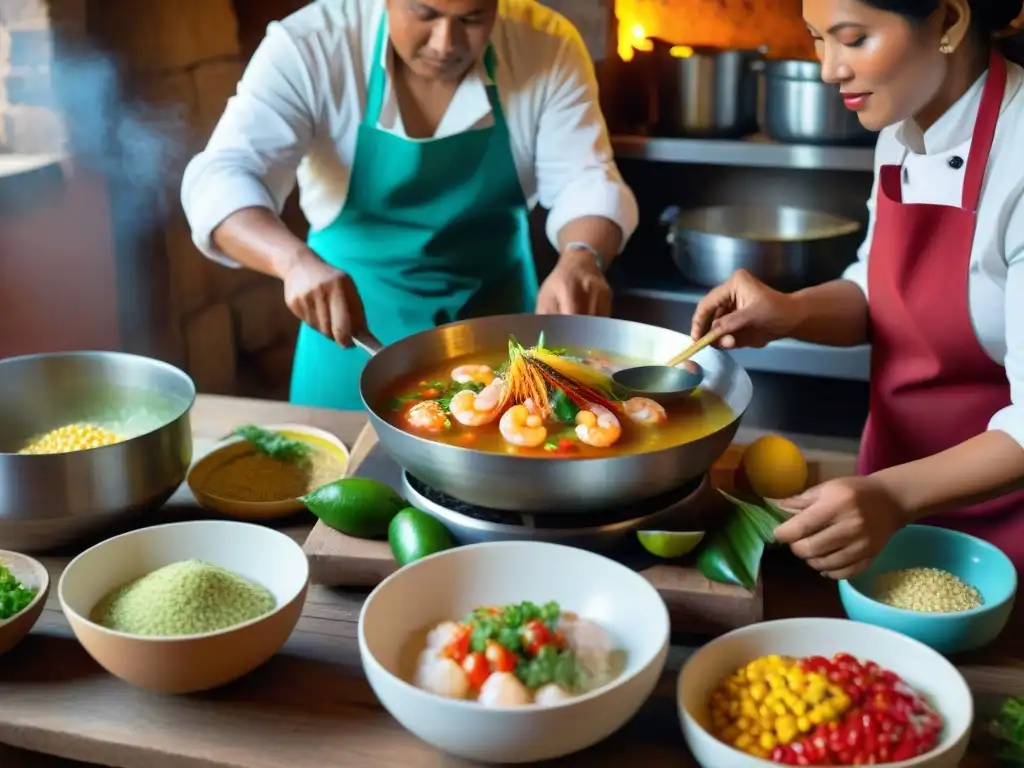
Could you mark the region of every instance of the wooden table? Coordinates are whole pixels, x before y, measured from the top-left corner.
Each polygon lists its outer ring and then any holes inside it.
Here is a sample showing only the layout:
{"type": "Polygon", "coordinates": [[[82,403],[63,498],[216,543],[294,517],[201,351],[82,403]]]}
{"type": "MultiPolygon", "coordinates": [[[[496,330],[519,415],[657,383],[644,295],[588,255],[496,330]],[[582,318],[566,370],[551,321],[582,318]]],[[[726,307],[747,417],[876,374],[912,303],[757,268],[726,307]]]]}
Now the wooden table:
{"type": "MultiPolygon", "coordinates": [[[[74,639],[56,601],[56,579],[67,558],[43,558],[55,582],[45,611],[33,634],[0,661],[0,764],[6,768],[71,768],[86,763],[132,768],[419,768],[473,765],[435,752],[399,726],[378,704],[362,674],[356,644],[357,617],[365,593],[313,587],[297,630],[280,654],[259,670],[231,686],[202,695],[174,697],[145,694],[108,675],[92,661],[74,639]]],[[[623,731],[590,751],[559,761],[557,765],[593,768],[643,762],[651,766],[693,767],[681,736],[674,705],[675,674],[692,649],[681,643],[673,648],[666,674],[652,699],[623,731]]],[[[216,438],[245,422],[306,422],[334,432],[350,445],[365,422],[361,414],[295,408],[285,404],[201,396],[192,418],[197,438],[216,438]]],[[[803,615],[840,615],[835,586],[786,557],[766,563],[766,614],[773,618],[803,615]]],[[[1010,646],[1022,636],[1024,611],[1018,611],[1000,646],[965,662],[963,671],[980,699],[1024,692],[1024,667],[1008,663],[1010,646]]],[[[187,498],[181,494],[168,506],[170,516],[187,514],[187,498]]],[[[307,519],[287,529],[300,542],[311,527],[307,519]]]]}

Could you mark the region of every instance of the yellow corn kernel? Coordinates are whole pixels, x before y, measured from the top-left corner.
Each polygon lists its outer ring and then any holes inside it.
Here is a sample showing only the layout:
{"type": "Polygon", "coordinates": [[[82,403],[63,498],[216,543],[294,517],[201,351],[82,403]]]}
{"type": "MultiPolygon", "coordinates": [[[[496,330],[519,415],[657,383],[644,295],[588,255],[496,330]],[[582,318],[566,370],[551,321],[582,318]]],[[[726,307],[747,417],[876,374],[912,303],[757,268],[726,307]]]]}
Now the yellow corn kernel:
{"type": "Polygon", "coordinates": [[[741,702],[741,716],[753,719],[758,718],[759,714],[758,706],[754,700],[750,698],[744,698],[741,702]]]}
{"type": "Polygon", "coordinates": [[[755,744],[753,737],[749,734],[745,733],[741,733],[733,743],[736,748],[745,751],[755,744]]]}
{"type": "Polygon", "coordinates": [[[779,744],[773,733],[765,732],[761,734],[759,741],[759,746],[764,750],[769,753],[779,744]]]}
{"type": "Polygon", "coordinates": [[[812,725],[808,717],[801,716],[797,718],[797,726],[801,733],[805,733],[811,730],[813,726],[812,725]]]}
{"type": "Polygon", "coordinates": [[[756,682],[749,687],[749,695],[754,702],[762,702],[768,695],[768,688],[761,682],[756,682]]]}
{"type": "Polygon", "coordinates": [[[784,744],[788,743],[795,739],[798,733],[798,729],[794,718],[790,716],[779,717],[776,723],[775,733],[779,741],[784,744]]]}

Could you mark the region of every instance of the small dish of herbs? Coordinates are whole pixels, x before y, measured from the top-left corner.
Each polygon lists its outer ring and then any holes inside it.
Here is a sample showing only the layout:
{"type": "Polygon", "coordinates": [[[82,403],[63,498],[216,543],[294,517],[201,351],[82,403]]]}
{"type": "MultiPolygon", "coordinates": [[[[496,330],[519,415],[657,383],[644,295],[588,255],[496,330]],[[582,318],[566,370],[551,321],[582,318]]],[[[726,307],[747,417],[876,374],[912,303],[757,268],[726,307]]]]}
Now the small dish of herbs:
{"type": "Polygon", "coordinates": [[[14,552],[0,551],[0,654],[7,652],[25,636],[31,629],[42,610],[42,603],[45,599],[49,584],[49,576],[44,566],[36,560],[14,552]],[[27,620],[21,620],[27,614],[36,614],[27,620]]]}

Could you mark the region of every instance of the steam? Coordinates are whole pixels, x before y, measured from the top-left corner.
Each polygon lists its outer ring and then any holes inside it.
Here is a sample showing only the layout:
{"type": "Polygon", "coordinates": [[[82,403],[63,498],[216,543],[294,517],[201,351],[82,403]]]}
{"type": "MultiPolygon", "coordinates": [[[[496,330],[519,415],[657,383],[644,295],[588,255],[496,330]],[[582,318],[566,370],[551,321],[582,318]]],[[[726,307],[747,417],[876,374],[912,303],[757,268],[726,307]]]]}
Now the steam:
{"type": "Polygon", "coordinates": [[[76,165],[100,174],[118,194],[112,212],[118,236],[137,240],[149,234],[165,219],[168,205],[177,205],[178,186],[190,143],[190,129],[184,104],[155,105],[127,96],[115,57],[96,51],[69,53],[56,48],[51,69],[51,85],[55,105],[64,116],[68,137],[68,149],[76,165]]]}

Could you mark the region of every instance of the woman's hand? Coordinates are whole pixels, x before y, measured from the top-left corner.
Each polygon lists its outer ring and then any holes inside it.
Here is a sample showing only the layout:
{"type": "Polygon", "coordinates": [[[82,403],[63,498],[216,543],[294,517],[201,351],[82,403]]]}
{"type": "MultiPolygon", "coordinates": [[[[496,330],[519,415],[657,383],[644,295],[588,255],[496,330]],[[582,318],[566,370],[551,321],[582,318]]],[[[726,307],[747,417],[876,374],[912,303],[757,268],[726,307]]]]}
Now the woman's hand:
{"type": "Polygon", "coordinates": [[[739,269],[725,282],[712,290],[700,301],[694,313],[690,335],[694,339],[699,339],[714,327],[725,332],[718,345],[724,348],[749,347],[762,347],[772,341],[789,336],[800,322],[797,304],[793,297],[770,288],[745,270],[739,269]]]}
{"type": "Polygon", "coordinates": [[[832,480],[812,488],[795,497],[778,502],[784,510],[794,512],[794,516],[774,529],[777,542],[788,544],[795,554],[824,575],[838,580],[851,578],[866,569],[896,531],[910,522],[910,517],[884,485],[872,476],[832,480]]]}
{"type": "Polygon", "coordinates": [[[610,316],[612,307],[612,291],[603,273],[590,253],[570,250],[565,252],[540,288],[536,310],[537,314],[587,315],[610,316]]]}
{"type": "Polygon", "coordinates": [[[285,274],[283,279],[286,305],[298,318],[344,347],[352,346],[352,335],[365,328],[366,323],[364,309],[354,283],[348,274],[328,264],[311,252],[296,261],[285,274]]]}

